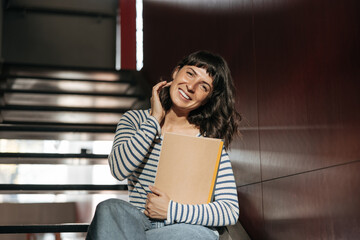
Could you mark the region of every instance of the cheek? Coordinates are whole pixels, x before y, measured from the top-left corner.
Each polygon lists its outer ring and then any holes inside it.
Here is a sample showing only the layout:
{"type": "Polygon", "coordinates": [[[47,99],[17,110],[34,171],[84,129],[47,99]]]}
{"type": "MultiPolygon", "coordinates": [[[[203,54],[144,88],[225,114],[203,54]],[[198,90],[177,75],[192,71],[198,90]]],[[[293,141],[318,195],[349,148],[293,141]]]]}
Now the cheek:
{"type": "Polygon", "coordinates": [[[172,84],[169,89],[169,94],[171,99],[172,99],[175,93],[174,94],[175,88],[172,84]]]}
{"type": "Polygon", "coordinates": [[[170,84],[169,90],[170,92],[173,91],[174,87],[175,89],[174,84],[172,84],[171,86],[170,84]]]}
{"type": "Polygon", "coordinates": [[[208,92],[204,92],[202,95],[203,102],[204,101],[208,101],[206,100],[210,99],[210,94],[212,94],[208,92]]]}

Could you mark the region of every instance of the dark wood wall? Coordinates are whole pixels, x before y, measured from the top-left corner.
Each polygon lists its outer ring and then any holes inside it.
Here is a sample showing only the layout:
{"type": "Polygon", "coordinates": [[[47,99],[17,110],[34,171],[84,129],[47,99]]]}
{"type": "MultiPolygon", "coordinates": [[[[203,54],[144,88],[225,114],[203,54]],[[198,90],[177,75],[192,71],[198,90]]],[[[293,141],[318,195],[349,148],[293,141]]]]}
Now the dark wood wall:
{"type": "Polygon", "coordinates": [[[253,239],[357,239],[360,235],[360,45],[360,3],[356,0],[332,1],[325,0],[243,1],[230,0],[216,1],[166,1],[144,0],[144,72],[153,84],[161,77],[169,77],[171,71],[179,59],[191,52],[201,49],[207,49],[223,55],[230,65],[237,89],[237,107],[244,117],[242,128],[243,138],[233,143],[231,155],[237,183],[240,206],[240,221],[253,239]]]}

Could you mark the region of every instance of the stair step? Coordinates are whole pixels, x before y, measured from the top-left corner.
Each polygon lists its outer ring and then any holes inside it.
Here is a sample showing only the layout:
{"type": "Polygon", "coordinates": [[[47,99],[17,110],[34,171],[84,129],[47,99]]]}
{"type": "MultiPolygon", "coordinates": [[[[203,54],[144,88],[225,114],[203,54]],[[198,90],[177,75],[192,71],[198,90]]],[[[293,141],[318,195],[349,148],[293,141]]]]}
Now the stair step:
{"type": "Polygon", "coordinates": [[[74,232],[87,232],[87,230],[89,226],[89,224],[81,223],[70,223],[66,224],[56,224],[40,225],[34,224],[36,225],[16,225],[0,226],[0,233],[3,234],[11,234],[32,233],[53,233],[74,232]]]}
{"type": "Polygon", "coordinates": [[[106,158],[109,156],[105,154],[101,154],[81,153],[23,153],[15,152],[17,153],[5,152],[0,152],[0,158],[7,157],[11,157],[30,158],[86,158],[99,159],[106,158]]]}
{"type": "Polygon", "coordinates": [[[83,123],[60,122],[55,122],[35,121],[19,121],[7,120],[3,120],[2,124],[17,126],[27,125],[40,126],[50,126],[54,127],[61,126],[67,127],[84,128],[89,127],[93,128],[108,129],[113,129],[113,132],[115,132],[116,126],[116,124],[111,124],[83,123]]]}
{"type": "Polygon", "coordinates": [[[8,78],[15,78],[19,77],[24,78],[50,79],[65,80],[72,80],[97,81],[120,82],[134,84],[136,84],[136,80],[134,77],[134,71],[126,70],[115,71],[113,70],[105,70],[97,69],[93,70],[81,68],[62,68],[58,67],[38,66],[31,66],[16,64],[8,64],[4,66],[4,75],[8,78]]]}
{"type": "Polygon", "coordinates": [[[109,127],[115,127],[119,120],[123,114],[119,113],[89,112],[81,112],[59,111],[39,111],[31,109],[25,110],[1,110],[2,119],[4,124],[28,124],[67,125],[85,125],[83,126],[101,125],[109,127]]]}
{"type": "Polygon", "coordinates": [[[33,140],[54,140],[77,141],[113,141],[114,137],[114,133],[94,132],[40,132],[32,131],[34,132],[10,131],[6,131],[0,130],[0,139],[10,139],[33,140]]]}
{"type": "Polygon", "coordinates": [[[70,153],[65,154],[61,153],[14,153],[4,152],[0,154],[0,164],[65,164],[69,165],[70,164],[93,165],[98,164],[107,165],[108,161],[107,159],[108,155],[104,154],[98,154],[80,153],[76,154],[74,153],[70,154],[70,153]]]}
{"type": "Polygon", "coordinates": [[[0,139],[29,139],[36,140],[34,139],[45,140],[56,140],[79,141],[113,141],[114,137],[115,128],[105,127],[71,126],[52,126],[30,125],[26,124],[22,125],[0,124],[0,139]]]}
{"type": "Polygon", "coordinates": [[[19,93],[26,94],[34,94],[51,95],[55,95],[55,97],[58,95],[69,95],[69,98],[71,95],[86,96],[93,96],[110,97],[125,98],[130,99],[132,98],[141,99],[145,98],[142,95],[133,93],[117,93],[97,92],[93,92],[73,91],[68,91],[48,90],[24,89],[16,89],[4,88],[0,90],[0,93],[11,94],[15,95],[15,94],[19,93]]]}
{"type": "Polygon", "coordinates": [[[24,78],[7,78],[5,84],[2,84],[4,88],[24,90],[41,90],[46,91],[50,90],[54,91],[85,92],[92,92],[115,93],[131,93],[135,92],[135,88],[129,83],[117,82],[102,81],[98,80],[97,81],[75,80],[68,80],[46,79],[24,78]]]}
{"type": "Polygon", "coordinates": [[[32,132],[71,132],[102,133],[114,133],[115,131],[114,127],[92,126],[91,127],[87,126],[71,126],[73,125],[68,126],[64,125],[65,126],[45,125],[41,125],[35,124],[37,125],[24,124],[20,125],[12,124],[0,124],[0,131],[11,131],[32,132]]]}
{"type": "Polygon", "coordinates": [[[108,185],[104,185],[84,184],[0,184],[0,191],[3,195],[5,191],[13,193],[13,191],[23,193],[42,192],[75,191],[99,192],[104,191],[125,191],[129,188],[124,184],[108,185]]]}
{"type": "Polygon", "coordinates": [[[4,105],[17,105],[38,106],[59,107],[92,108],[124,108],[128,109],[130,108],[139,102],[139,99],[135,97],[103,96],[97,96],[75,95],[62,94],[26,93],[4,93],[3,97],[4,101],[4,105]]]}
{"type": "Polygon", "coordinates": [[[64,112],[62,111],[75,112],[90,112],[97,113],[95,112],[114,113],[124,113],[131,108],[119,108],[113,107],[115,108],[107,107],[78,107],[58,106],[33,106],[29,105],[13,104],[7,104],[2,106],[0,104],[0,110],[12,110],[33,111],[59,111],[64,112]]]}

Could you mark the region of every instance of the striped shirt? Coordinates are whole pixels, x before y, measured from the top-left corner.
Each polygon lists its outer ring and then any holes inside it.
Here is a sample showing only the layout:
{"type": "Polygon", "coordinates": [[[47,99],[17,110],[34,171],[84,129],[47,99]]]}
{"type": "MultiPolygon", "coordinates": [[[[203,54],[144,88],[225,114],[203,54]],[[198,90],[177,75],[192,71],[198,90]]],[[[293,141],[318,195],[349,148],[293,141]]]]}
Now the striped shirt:
{"type": "MultiPolygon", "coordinates": [[[[129,199],[132,204],[138,207],[141,211],[145,211],[145,205],[147,194],[151,192],[148,186],[154,184],[160,153],[162,141],[161,132],[161,128],[158,122],[154,117],[150,115],[150,110],[132,110],[125,113],[120,120],[117,126],[112,150],[108,158],[111,172],[114,177],[121,181],[128,178],[129,199]]],[[[215,186],[214,197],[214,201],[208,204],[191,205],[178,203],[171,200],[169,204],[167,218],[164,223],[168,225],[176,223],[184,223],[208,226],[223,226],[236,224],[239,214],[239,210],[236,186],[230,160],[227,152],[223,149],[221,157],[218,175],[215,186]]]]}

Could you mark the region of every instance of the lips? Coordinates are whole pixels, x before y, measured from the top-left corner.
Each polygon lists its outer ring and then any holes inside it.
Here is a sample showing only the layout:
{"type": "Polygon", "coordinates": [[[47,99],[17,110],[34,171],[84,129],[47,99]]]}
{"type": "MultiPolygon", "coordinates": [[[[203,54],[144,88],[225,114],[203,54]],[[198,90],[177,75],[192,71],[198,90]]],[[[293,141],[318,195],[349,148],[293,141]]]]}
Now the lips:
{"type": "Polygon", "coordinates": [[[179,89],[179,92],[185,99],[190,100],[192,99],[181,89],[179,89]]]}

